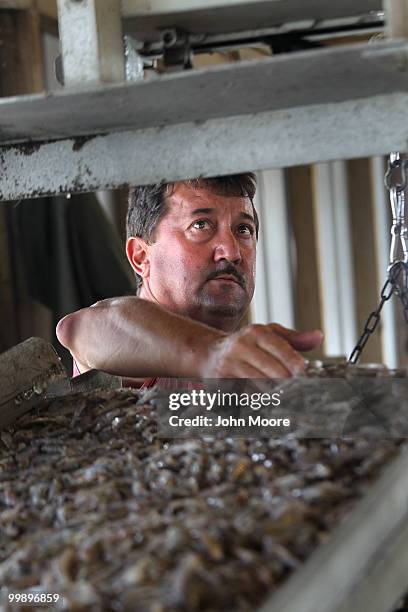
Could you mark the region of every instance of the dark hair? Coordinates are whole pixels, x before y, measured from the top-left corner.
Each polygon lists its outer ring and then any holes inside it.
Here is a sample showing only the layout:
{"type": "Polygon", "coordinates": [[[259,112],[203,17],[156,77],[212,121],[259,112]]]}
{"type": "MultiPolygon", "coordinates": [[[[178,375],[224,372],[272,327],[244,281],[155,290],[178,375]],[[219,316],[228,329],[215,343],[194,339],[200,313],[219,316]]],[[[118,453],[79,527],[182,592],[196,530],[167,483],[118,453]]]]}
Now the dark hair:
{"type": "MultiPolygon", "coordinates": [[[[157,226],[167,211],[167,204],[166,197],[170,195],[178,182],[170,183],[161,183],[134,187],[129,190],[128,208],[126,225],[128,238],[133,236],[142,238],[147,242],[154,242],[154,232],[157,226]]],[[[256,228],[256,234],[258,238],[259,226],[259,220],[253,202],[256,189],[256,178],[254,173],[249,172],[240,174],[213,178],[203,178],[183,181],[179,181],[190,186],[194,189],[203,188],[219,195],[242,197],[248,197],[252,203],[256,228]]],[[[136,273],[137,287],[139,291],[142,281],[141,277],[136,273]]]]}

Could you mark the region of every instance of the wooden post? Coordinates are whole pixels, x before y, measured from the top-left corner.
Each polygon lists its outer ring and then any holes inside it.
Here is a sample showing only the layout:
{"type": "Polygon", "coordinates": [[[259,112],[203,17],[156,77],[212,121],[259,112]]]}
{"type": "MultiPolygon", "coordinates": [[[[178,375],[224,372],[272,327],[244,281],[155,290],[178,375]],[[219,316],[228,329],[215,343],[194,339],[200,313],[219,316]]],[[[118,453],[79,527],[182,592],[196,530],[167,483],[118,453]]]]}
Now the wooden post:
{"type": "MultiPolygon", "coordinates": [[[[310,166],[290,167],[287,172],[288,202],[291,220],[296,246],[297,256],[295,276],[295,313],[296,327],[301,330],[323,329],[323,322],[318,263],[318,243],[315,218],[313,186],[313,168],[310,166]]],[[[321,356],[321,349],[308,355],[314,357],[321,356]]]]}
{"type": "MultiPolygon", "coordinates": [[[[349,188],[350,214],[353,248],[353,254],[356,288],[357,322],[359,333],[361,333],[365,322],[371,312],[377,307],[380,297],[380,291],[383,280],[378,277],[378,253],[375,229],[375,216],[371,166],[369,158],[347,161],[349,188]]],[[[369,340],[364,350],[362,361],[367,362],[383,362],[381,335],[382,331],[381,325],[369,340]]]]}
{"type": "Polygon", "coordinates": [[[0,10],[0,39],[2,43],[0,47],[0,97],[37,93],[43,90],[43,66],[40,29],[40,18],[37,12],[33,10],[0,10]]]}
{"type": "MultiPolygon", "coordinates": [[[[40,31],[40,20],[36,11],[31,10],[0,10],[0,97],[39,92],[43,89],[43,64],[40,31]]],[[[16,272],[11,254],[9,214],[12,203],[0,202],[0,351],[4,351],[19,342],[21,338],[21,329],[19,311],[19,306],[16,301],[14,280],[16,272]]],[[[29,313],[33,316],[32,308],[29,313]]]]}
{"type": "Polygon", "coordinates": [[[385,13],[386,23],[386,34],[388,38],[408,38],[408,0],[384,0],[383,4],[385,13]]]}
{"type": "Polygon", "coordinates": [[[89,0],[85,2],[58,0],[59,29],[63,61],[65,86],[82,87],[107,82],[123,81],[125,77],[125,65],[122,32],[121,13],[121,4],[119,0],[89,0]]]}

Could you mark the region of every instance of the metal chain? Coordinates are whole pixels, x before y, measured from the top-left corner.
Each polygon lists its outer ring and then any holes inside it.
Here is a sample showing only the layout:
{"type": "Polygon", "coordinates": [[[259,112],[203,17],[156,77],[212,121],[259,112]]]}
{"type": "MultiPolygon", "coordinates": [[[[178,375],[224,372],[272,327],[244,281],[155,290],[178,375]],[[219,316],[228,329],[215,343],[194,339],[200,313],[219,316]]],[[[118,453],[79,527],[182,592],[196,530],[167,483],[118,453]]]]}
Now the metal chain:
{"type": "MultiPolygon", "coordinates": [[[[357,363],[368,340],[377,327],[380,321],[382,309],[386,301],[390,299],[394,293],[399,294],[400,290],[398,283],[398,278],[405,268],[404,262],[395,262],[388,273],[388,277],[381,291],[381,299],[377,308],[369,316],[364,326],[363,332],[351,354],[349,362],[353,364],[357,363]]],[[[408,296],[405,292],[404,298],[406,301],[407,307],[403,309],[408,323],[408,296]]]]}
{"type": "Polygon", "coordinates": [[[401,157],[399,153],[391,153],[388,166],[384,181],[386,187],[389,191],[392,214],[391,243],[390,252],[390,264],[389,268],[396,262],[401,260],[400,254],[404,263],[408,263],[407,233],[407,229],[405,225],[405,191],[407,184],[406,163],[401,157]],[[398,176],[402,178],[398,182],[398,176]],[[401,249],[402,253],[399,253],[401,249]]]}
{"type": "Polygon", "coordinates": [[[406,169],[407,161],[403,160],[399,153],[391,153],[384,182],[390,193],[390,200],[393,219],[391,233],[390,262],[387,271],[387,279],[381,291],[381,297],[378,307],[369,316],[364,326],[363,331],[348,361],[353,364],[357,363],[368,340],[379,324],[383,306],[394,294],[398,296],[403,306],[405,320],[408,325],[408,260],[407,229],[405,223],[405,190],[407,186],[407,174],[406,169]]]}

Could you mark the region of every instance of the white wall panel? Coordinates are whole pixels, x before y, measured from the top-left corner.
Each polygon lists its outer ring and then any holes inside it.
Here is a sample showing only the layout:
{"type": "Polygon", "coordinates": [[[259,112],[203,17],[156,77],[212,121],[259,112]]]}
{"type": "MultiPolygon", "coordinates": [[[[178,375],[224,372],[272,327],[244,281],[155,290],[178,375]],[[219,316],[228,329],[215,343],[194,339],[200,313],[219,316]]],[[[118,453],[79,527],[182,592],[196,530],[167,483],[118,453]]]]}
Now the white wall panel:
{"type": "Polygon", "coordinates": [[[357,337],[354,290],[354,281],[352,261],[352,245],[348,210],[347,181],[345,163],[340,162],[325,163],[316,165],[314,169],[315,189],[315,205],[319,254],[319,265],[321,292],[325,339],[324,349],[326,354],[330,356],[350,355],[357,337]]]}
{"type": "MultiPolygon", "coordinates": [[[[390,239],[390,229],[391,219],[389,213],[389,198],[384,186],[384,173],[385,169],[384,160],[381,156],[372,159],[373,186],[375,219],[375,230],[378,253],[377,259],[379,268],[378,273],[380,284],[378,291],[379,297],[382,286],[386,279],[387,270],[389,263],[390,239]]],[[[389,367],[397,367],[396,317],[394,301],[395,297],[385,304],[382,315],[382,332],[381,336],[383,356],[383,362],[389,367]]],[[[396,307],[400,307],[399,303],[396,307]]]]}
{"type": "Polygon", "coordinates": [[[290,252],[290,234],[288,224],[287,207],[285,183],[283,170],[267,170],[258,174],[258,186],[255,204],[259,216],[261,229],[258,246],[256,288],[252,310],[252,322],[262,323],[277,322],[288,327],[294,327],[293,291],[290,252]]]}

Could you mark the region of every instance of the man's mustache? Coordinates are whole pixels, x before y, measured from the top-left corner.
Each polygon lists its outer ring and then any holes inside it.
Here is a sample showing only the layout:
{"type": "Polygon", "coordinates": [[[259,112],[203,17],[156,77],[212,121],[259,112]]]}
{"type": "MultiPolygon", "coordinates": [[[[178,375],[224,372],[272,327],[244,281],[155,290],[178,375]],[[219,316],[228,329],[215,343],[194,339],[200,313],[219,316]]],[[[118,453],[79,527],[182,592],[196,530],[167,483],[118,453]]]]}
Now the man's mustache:
{"type": "Polygon", "coordinates": [[[226,274],[234,276],[241,287],[245,288],[246,284],[246,280],[244,276],[238,271],[234,265],[230,264],[221,268],[216,270],[209,274],[207,281],[215,279],[226,274]]]}

